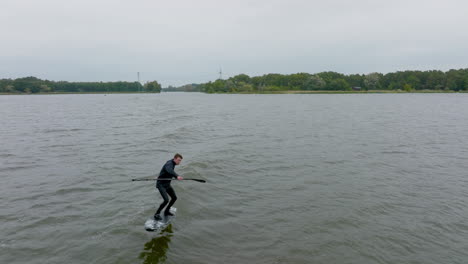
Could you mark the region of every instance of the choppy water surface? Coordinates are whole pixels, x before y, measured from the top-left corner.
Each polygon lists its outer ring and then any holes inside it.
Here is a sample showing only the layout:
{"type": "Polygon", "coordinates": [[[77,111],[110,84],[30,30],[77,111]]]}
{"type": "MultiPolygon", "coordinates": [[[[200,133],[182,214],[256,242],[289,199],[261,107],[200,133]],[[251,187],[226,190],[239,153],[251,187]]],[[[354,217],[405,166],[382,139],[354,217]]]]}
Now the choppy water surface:
{"type": "Polygon", "coordinates": [[[0,263],[435,263],[468,263],[468,96],[464,94],[285,95],[217,95],[173,93],[167,94],[8,96],[0,96],[0,222],[0,263]],[[188,182],[173,182],[179,198],[176,204],[178,215],[172,225],[160,234],[146,232],[142,226],[161,200],[152,182],[131,182],[130,179],[154,175],[176,151],[184,155],[183,163],[175,169],[186,177],[207,179],[208,183],[188,182]]]}

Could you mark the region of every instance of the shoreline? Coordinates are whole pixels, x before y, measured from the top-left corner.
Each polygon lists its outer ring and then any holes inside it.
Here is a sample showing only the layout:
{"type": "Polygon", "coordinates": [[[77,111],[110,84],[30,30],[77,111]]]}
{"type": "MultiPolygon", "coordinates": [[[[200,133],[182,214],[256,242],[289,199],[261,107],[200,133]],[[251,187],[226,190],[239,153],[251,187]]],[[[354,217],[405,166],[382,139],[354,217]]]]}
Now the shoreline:
{"type": "Polygon", "coordinates": [[[0,95],[52,95],[71,94],[157,94],[159,93],[147,92],[51,92],[47,93],[0,93],[0,95]]]}
{"type": "MultiPolygon", "coordinates": [[[[210,94],[400,94],[423,93],[468,93],[468,91],[459,91],[437,90],[415,90],[411,91],[385,90],[358,91],[315,91],[293,90],[289,90],[287,91],[274,91],[252,92],[216,92],[210,94]]],[[[209,94],[211,93],[206,93],[209,94]]]]}
{"type": "MultiPolygon", "coordinates": [[[[415,90],[411,91],[385,90],[358,91],[318,91],[296,90],[287,90],[285,91],[273,91],[251,92],[216,92],[212,93],[200,92],[198,93],[213,94],[400,94],[423,93],[468,93],[468,91],[439,90],[415,90]]],[[[48,93],[0,93],[0,95],[50,95],[73,94],[158,94],[160,93],[144,92],[52,92],[48,93]]],[[[160,92],[163,93],[175,93],[173,92],[160,92]]]]}

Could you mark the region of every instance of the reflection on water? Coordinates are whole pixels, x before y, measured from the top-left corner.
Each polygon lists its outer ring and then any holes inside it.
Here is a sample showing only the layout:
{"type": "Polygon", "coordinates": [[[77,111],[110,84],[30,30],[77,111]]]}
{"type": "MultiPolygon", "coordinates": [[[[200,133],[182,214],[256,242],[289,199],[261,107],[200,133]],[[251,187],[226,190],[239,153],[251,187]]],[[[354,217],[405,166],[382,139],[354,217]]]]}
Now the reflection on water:
{"type": "Polygon", "coordinates": [[[161,236],[153,238],[144,245],[144,251],[139,254],[139,259],[143,259],[143,264],[148,264],[163,263],[167,258],[167,253],[172,235],[173,237],[172,225],[169,225],[165,230],[161,231],[161,236]]]}

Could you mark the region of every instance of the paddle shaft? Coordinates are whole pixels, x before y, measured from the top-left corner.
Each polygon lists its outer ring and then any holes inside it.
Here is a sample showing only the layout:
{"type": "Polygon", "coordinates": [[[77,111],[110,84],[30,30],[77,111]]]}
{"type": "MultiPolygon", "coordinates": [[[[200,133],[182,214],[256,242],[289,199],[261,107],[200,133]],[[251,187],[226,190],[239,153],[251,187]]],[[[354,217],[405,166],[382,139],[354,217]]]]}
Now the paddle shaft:
{"type": "MultiPolygon", "coordinates": [[[[157,180],[162,181],[169,181],[178,180],[176,179],[132,179],[132,181],[159,181],[157,180]]],[[[205,183],[206,181],[202,179],[186,178],[182,179],[185,180],[191,180],[199,182],[205,183]]]]}

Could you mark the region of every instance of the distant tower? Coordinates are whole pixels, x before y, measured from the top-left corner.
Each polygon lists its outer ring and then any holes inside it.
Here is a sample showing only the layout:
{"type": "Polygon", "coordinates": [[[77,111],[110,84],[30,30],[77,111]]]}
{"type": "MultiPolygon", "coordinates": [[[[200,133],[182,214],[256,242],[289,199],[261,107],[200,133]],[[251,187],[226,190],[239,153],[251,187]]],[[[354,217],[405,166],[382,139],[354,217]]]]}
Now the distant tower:
{"type": "Polygon", "coordinates": [[[220,66],[219,75],[219,79],[222,79],[222,70],[220,66]]]}

